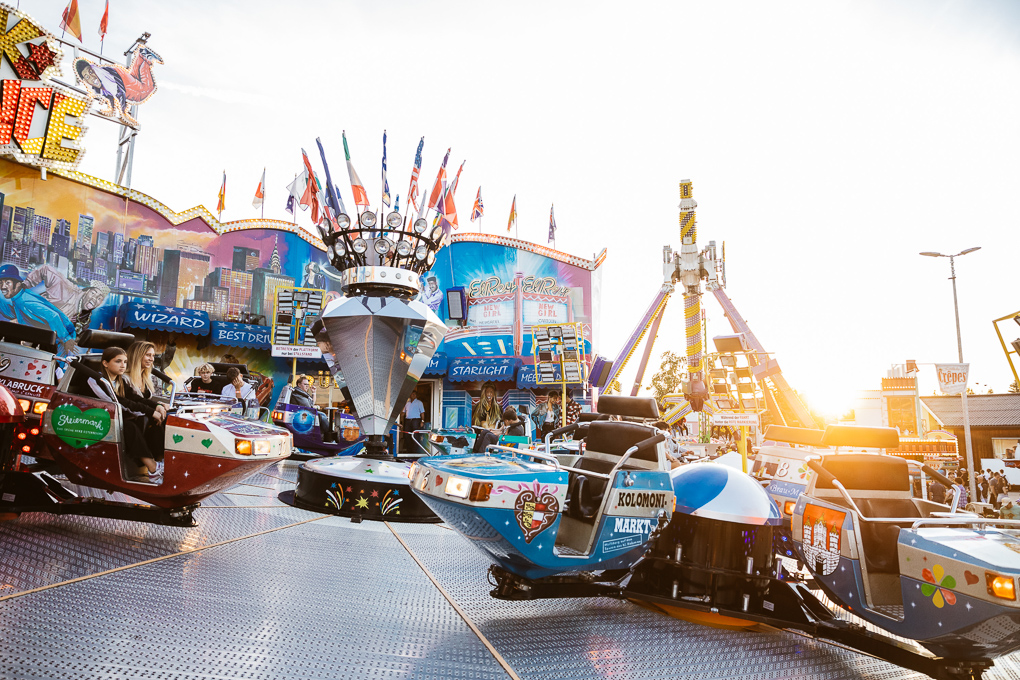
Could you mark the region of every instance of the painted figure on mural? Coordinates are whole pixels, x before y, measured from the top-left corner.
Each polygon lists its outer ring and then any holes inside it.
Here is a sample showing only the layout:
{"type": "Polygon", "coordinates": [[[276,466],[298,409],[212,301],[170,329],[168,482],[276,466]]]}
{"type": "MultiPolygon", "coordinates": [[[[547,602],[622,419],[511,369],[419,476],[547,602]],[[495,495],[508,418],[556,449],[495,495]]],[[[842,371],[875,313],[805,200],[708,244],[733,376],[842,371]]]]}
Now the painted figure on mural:
{"type": "Polygon", "coordinates": [[[421,295],[421,301],[429,307],[433,311],[438,313],[439,308],[443,301],[443,293],[440,289],[437,277],[433,273],[428,273],[426,277],[426,286],[421,295]]]}
{"type": "Polygon", "coordinates": [[[494,429],[499,427],[502,419],[502,410],[499,403],[496,398],[496,392],[495,385],[491,382],[487,382],[482,386],[480,400],[474,407],[472,415],[472,425],[488,429],[494,429]]]}
{"type": "Polygon", "coordinates": [[[144,45],[138,45],[132,53],[132,60],[127,68],[116,64],[104,65],[95,64],[82,57],[75,59],[73,67],[76,73],[78,82],[88,89],[90,95],[102,102],[99,111],[102,115],[118,118],[132,128],[139,129],[138,121],[128,113],[130,106],[143,103],[156,91],[156,85],[152,72],[153,64],[163,64],[162,58],[150,48],[144,45]]]}
{"type": "Polygon", "coordinates": [[[307,262],[304,267],[301,287],[308,288],[325,289],[325,276],[319,265],[314,262],[307,262]]]}
{"type": "Polygon", "coordinates": [[[81,288],[52,266],[44,264],[37,267],[26,275],[23,281],[17,284],[17,289],[32,290],[53,304],[65,314],[74,326],[76,335],[88,328],[92,311],[101,306],[109,294],[109,286],[100,282],[92,282],[91,286],[81,288]]]}
{"type": "Polygon", "coordinates": [[[59,345],[59,353],[65,355],[77,353],[75,326],[66,315],[43,296],[19,286],[25,282],[15,264],[7,264],[0,267],[0,318],[31,326],[53,330],[56,334],[59,345]]]}

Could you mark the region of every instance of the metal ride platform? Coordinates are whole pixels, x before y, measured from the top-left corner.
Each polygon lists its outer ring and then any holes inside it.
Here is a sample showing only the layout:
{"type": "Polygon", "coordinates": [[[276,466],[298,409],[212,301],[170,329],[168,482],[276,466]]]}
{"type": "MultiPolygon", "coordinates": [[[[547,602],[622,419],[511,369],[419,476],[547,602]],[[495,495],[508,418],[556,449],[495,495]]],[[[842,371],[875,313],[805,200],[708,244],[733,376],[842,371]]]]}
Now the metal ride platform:
{"type": "MultiPolygon", "coordinates": [[[[244,678],[254,680],[398,678],[483,680],[508,677],[529,680],[712,678],[922,678],[927,677],[840,647],[779,630],[732,631],[708,628],[658,614],[631,603],[607,598],[508,602],[490,599],[484,558],[443,525],[353,524],[345,518],[315,514],[283,504],[276,495],[294,488],[298,464],[286,460],[241,484],[208,499],[196,513],[197,528],[177,528],[103,519],[30,515],[0,524],[0,679],[43,678],[78,679],[116,678],[177,679],[244,678]]],[[[986,678],[1020,680],[1020,653],[997,661],[986,678]]]]}

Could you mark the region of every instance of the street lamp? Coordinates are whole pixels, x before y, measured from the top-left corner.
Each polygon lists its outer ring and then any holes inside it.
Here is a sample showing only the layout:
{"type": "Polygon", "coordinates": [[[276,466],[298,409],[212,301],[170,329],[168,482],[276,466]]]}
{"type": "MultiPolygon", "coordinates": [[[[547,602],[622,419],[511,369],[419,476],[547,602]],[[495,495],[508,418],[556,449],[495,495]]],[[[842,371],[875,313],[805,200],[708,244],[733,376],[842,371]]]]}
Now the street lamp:
{"type": "MultiPolygon", "coordinates": [[[[953,255],[948,255],[929,251],[921,252],[919,255],[933,257],[948,257],[950,260],[953,291],[959,363],[964,363],[959,315],[955,270],[955,258],[979,250],[981,247],[971,247],[953,255]]],[[[976,501],[977,497],[976,482],[976,459],[972,446],[966,388],[961,394],[967,456],[970,460],[969,476],[970,497],[976,501]]]]}

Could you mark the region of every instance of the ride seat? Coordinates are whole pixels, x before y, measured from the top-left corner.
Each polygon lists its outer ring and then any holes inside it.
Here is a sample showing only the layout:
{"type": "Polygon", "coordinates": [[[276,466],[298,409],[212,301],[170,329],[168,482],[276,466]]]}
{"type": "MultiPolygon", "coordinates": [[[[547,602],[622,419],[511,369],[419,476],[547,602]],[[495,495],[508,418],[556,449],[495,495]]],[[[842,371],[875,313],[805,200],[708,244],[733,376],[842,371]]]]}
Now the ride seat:
{"type": "MultiPolygon", "coordinates": [[[[921,518],[922,514],[912,499],[908,465],[904,459],[886,455],[866,454],[841,454],[824,456],[822,466],[834,475],[843,485],[865,518],[921,518]]],[[[862,520],[860,524],[862,545],[867,569],[871,573],[899,574],[898,539],[901,528],[909,528],[912,522],[878,523],[862,520]]],[[[845,506],[837,489],[823,480],[815,478],[813,494],[845,506]]]]}
{"type": "MultiPolygon", "coordinates": [[[[64,391],[70,394],[95,398],[96,396],[94,392],[87,382],[91,376],[88,372],[74,369],[71,373],[70,381],[64,389],[64,391]]],[[[92,356],[79,356],[77,361],[91,370],[101,374],[102,370],[101,355],[97,354],[92,356]]]]}
{"type": "MultiPolygon", "coordinates": [[[[602,420],[590,421],[585,453],[575,464],[575,469],[603,474],[609,474],[629,448],[654,435],[656,430],[647,426],[629,422],[602,420]]],[[[605,495],[607,481],[597,477],[589,477],[577,472],[571,472],[568,487],[568,515],[582,521],[589,522],[593,521],[605,495]]],[[[658,470],[659,466],[656,447],[633,454],[621,468],[627,470],[658,470]]]]}

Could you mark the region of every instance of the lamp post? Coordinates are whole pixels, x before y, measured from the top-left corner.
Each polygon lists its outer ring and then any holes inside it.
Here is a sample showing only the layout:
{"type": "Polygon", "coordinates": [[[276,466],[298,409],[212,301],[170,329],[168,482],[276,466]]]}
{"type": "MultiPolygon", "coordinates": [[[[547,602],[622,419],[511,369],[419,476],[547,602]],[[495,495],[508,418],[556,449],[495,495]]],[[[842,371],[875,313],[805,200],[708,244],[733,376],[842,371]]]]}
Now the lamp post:
{"type": "MultiPolygon", "coordinates": [[[[950,259],[954,304],[959,363],[964,363],[961,334],[955,272],[955,258],[962,256],[980,249],[980,247],[971,247],[953,255],[947,255],[931,251],[921,252],[919,255],[933,257],[946,257],[950,259]]],[[[977,498],[976,479],[976,469],[975,465],[977,460],[972,448],[971,434],[966,389],[961,394],[962,409],[964,421],[965,443],[970,466],[969,475],[970,498],[975,502],[977,498]]]]}

